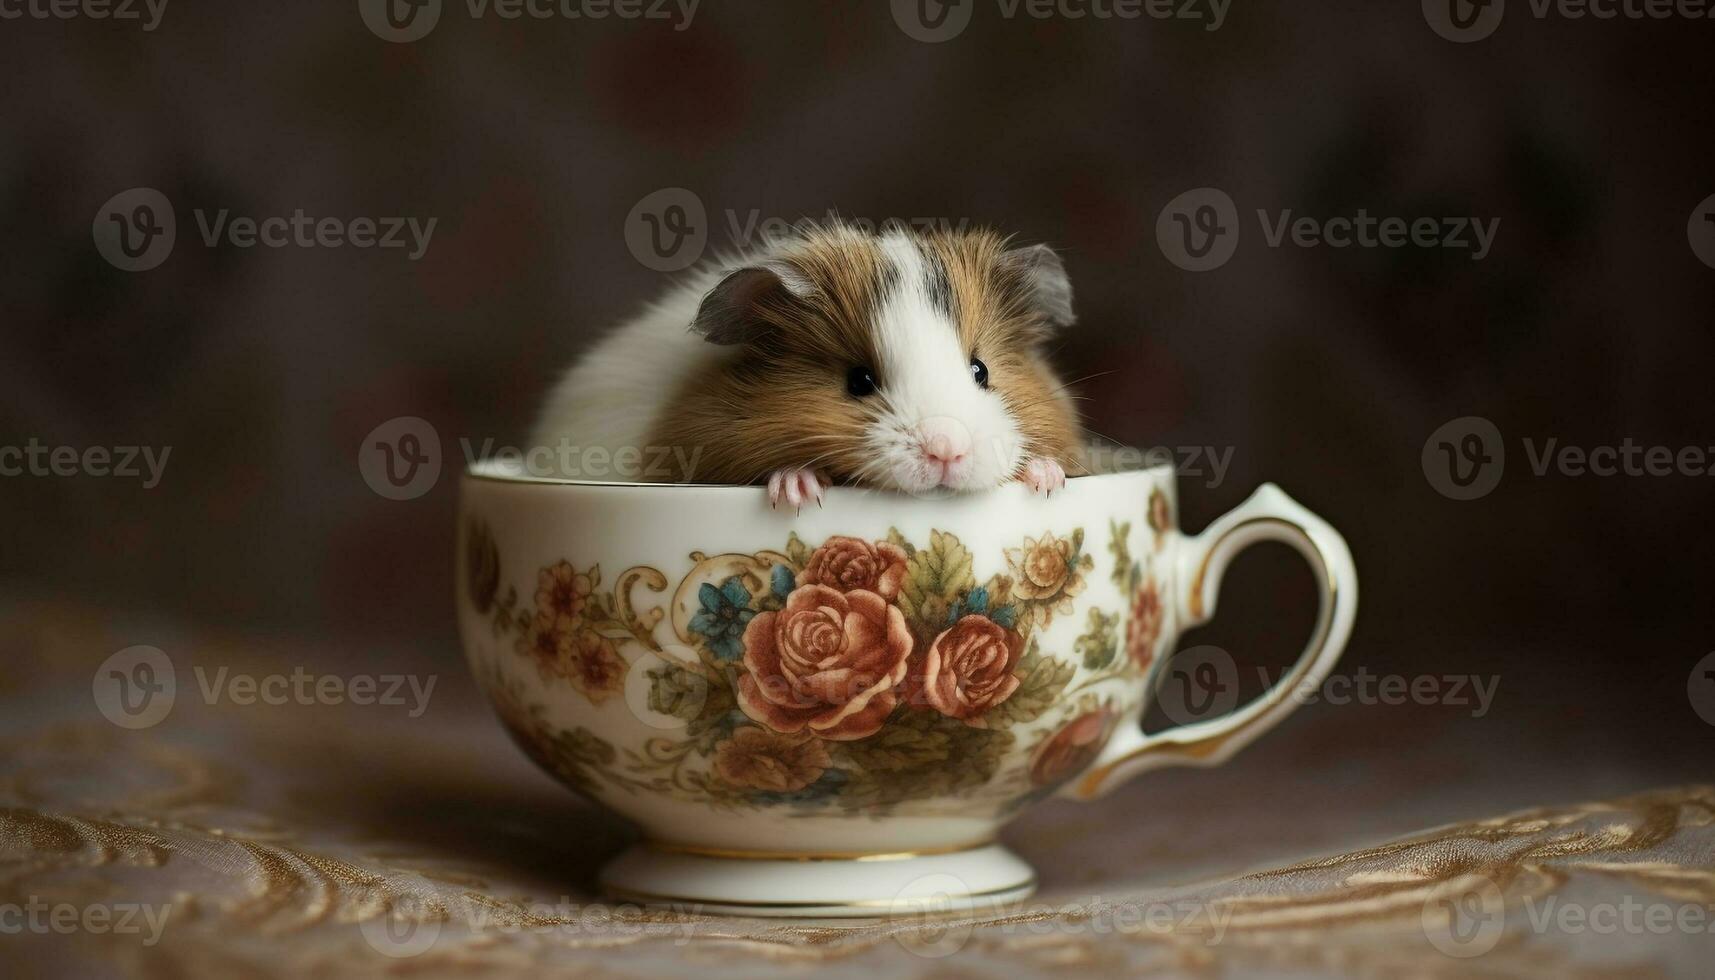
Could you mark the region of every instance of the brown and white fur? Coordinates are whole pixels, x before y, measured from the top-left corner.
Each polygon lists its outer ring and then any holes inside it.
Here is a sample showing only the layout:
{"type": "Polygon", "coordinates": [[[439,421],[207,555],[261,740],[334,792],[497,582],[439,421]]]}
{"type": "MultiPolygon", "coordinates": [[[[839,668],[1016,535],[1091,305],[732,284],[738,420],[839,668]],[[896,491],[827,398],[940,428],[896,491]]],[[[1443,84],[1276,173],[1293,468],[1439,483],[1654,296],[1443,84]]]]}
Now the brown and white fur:
{"type": "Polygon", "coordinates": [[[698,272],[595,346],[558,384],[534,433],[533,444],[677,449],[676,460],[698,459],[695,471],[671,478],[723,483],[765,483],[773,503],[818,500],[830,481],[913,492],[976,491],[1017,479],[1044,493],[1063,485],[1082,438],[1075,408],[1042,351],[1046,339],[1072,321],[1071,292],[1061,261],[1047,246],[1014,248],[992,231],[923,232],[891,227],[876,235],[837,224],[807,227],[750,255],[698,272]],[[854,369],[869,369],[875,391],[856,396],[849,377],[854,369]],[[987,366],[987,388],[979,385],[973,358],[987,366]]]}

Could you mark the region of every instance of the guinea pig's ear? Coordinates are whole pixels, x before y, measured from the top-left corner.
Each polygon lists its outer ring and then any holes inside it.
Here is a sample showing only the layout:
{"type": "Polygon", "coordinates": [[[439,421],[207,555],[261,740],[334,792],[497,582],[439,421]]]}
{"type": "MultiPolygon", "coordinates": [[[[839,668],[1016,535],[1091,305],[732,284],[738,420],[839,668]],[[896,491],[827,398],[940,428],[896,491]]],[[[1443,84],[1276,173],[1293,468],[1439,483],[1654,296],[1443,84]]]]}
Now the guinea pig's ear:
{"type": "Polygon", "coordinates": [[[766,332],[766,322],[758,315],[761,307],[770,303],[779,304],[807,296],[811,287],[801,273],[786,263],[775,261],[741,268],[726,275],[704,297],[690,328],[713,344],[729,345],[751,342],[766,332]]]}
{"type": "Polygon", "coordinates": [[[1051,325],[1057,328],[1068,326],[1075,320],[1072,303],[1072,290],[1063,264],[1059,256],[1045,244],[1007,251],[1000,258],[1002,268],[1020,277],[1037,308],[1051,325]]]}

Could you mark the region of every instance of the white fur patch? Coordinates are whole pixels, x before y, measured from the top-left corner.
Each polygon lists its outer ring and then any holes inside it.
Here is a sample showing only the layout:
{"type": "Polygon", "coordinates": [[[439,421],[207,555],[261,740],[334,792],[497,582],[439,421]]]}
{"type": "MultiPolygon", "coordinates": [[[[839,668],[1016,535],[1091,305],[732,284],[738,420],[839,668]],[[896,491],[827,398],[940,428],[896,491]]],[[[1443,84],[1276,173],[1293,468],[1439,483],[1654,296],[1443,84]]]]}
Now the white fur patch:
{"type": "MultiPolygon", "coordinates": [[[[575,447],[603,447],[613,454],[629,446],[654,451],[648,444],[651,425],[667,394],[676,390],[712,359],[740,357],[740,349],[713,345],[689,330],[702,298],[727,270],[712,267],[691,276],[650,305],[641,315],[613,330],[573,364],[553,388],[528,445],[552,451],[563,445],[575,447]]],[[[587,479],[624,481],[629,477],[565,473],[587,479]]]]}
{"type": "Polygon", "coordinates": [[[874,478],[909,491],[928,491],[944,486],[963,491],[996,486],[1010,479],[1019,465],[1023,441],[1015,422],[998,396],[979,387],[971,375],[970,360],[956,325],[932,299],[931,276],[939,274],[911,236],[895,230],[878,241],[886,263],[897,273],[894,286],[880,304],[874,325],[878,358],[880,414],[869,435],[877,457],[874,478]],[[934,418],[939,430],[963,428],[970,436],[969,452],[961,464],[944,468],[925,459],[919,425],[934,418]]]}

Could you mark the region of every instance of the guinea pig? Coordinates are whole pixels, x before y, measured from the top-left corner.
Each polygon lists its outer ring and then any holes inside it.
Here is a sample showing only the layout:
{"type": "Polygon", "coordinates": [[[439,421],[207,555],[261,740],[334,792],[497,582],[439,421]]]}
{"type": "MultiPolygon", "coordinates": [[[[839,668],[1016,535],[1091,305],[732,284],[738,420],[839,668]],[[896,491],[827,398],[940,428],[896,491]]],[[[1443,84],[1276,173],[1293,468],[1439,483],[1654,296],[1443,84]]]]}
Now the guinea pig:
{"type": "Polygon", "coordinates": [[[533,446],[633,447],[632,457],[672,460],[641,479],[766,485],[770,504],[820,502],[826,485],[848,484],[920,494],[981,491],[1018,479],[1042,494],[1063,486],[1083,439],[1075,405],[1045,357],[1044,342],[1073,321],[1071,288],[1059,257],[1047,246],[1014,247],[991,231],[928,231],[889,226],[875,234],[838,223],[803,226],[747,255],[700,270],[598,343],[558,382],[533,433],[533,446]]]}

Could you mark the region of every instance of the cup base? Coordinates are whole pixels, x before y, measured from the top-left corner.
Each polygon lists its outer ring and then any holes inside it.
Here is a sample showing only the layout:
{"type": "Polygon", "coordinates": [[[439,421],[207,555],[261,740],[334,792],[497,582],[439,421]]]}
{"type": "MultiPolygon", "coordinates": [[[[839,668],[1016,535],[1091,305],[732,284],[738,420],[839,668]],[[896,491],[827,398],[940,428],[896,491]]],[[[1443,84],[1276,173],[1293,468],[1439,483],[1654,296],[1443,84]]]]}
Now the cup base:
{"type": "Polygon", "coordinates": [[[1035,891],[1036,877],[1029,865],[1000,844],[993,842],[951,852],[770,858],[748,854],[733,856],[644,843],[633,846],[610,861],[600,872],[601,888],[615,900],[694,913],[752,916],[825,918],[889,918],[989,910],[1025,899],[1035,891]]]}

